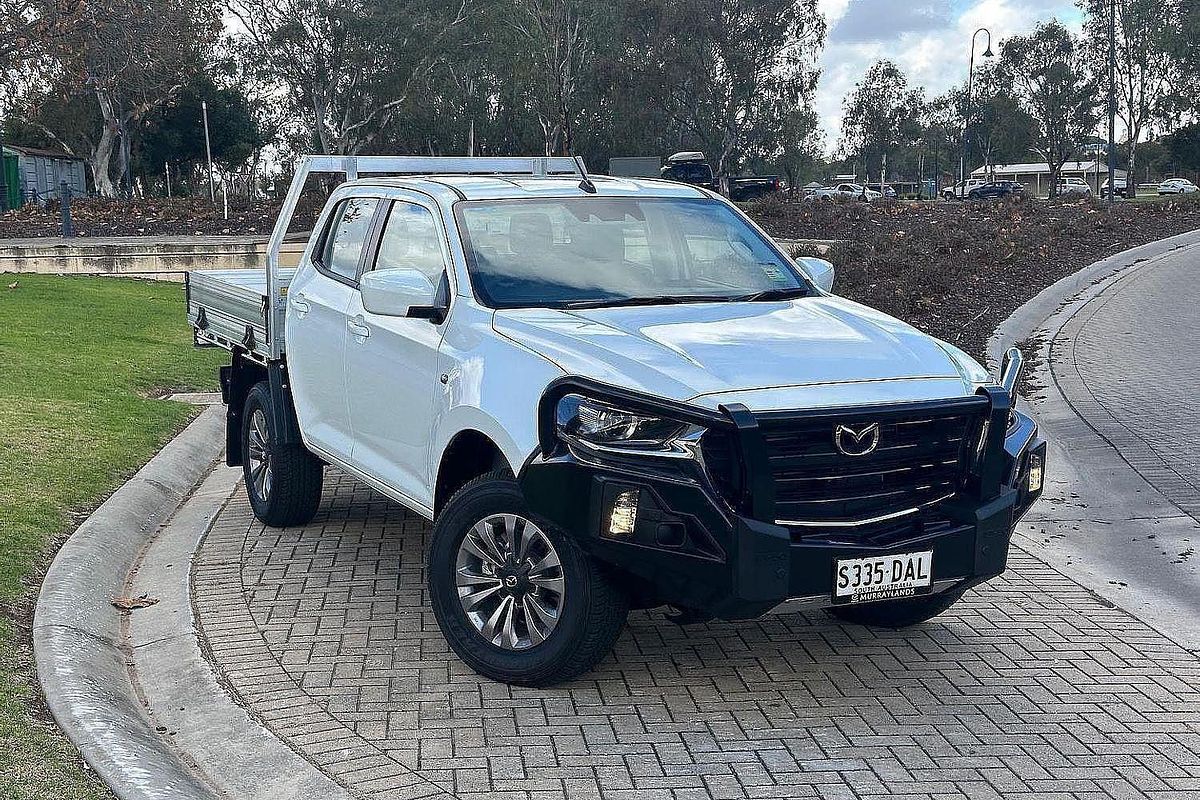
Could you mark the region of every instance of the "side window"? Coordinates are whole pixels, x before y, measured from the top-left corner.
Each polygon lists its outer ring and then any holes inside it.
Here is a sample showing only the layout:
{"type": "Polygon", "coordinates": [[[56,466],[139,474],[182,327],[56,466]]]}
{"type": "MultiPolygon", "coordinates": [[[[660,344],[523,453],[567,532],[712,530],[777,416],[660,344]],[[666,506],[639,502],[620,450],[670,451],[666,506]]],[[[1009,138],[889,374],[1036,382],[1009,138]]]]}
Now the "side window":
{"type": "Polygon", "coordinates": [[[371,198],[352,198],[342,202],[334,212],[333,219],[322,248],[321,264],[328,271],[352,281],[356,279],[361,253],[370,231],[371,224],[378,200],[371,198]]]}
{"type": "Polygon", "coordinates": [[[438,225],[430,211],[420,206],[398,201],[392,204],[381,238],[373,269],[379,270],[400,268],[415,269],[425,275],[434,286],[438,285],[446,268],[438,225]]]}

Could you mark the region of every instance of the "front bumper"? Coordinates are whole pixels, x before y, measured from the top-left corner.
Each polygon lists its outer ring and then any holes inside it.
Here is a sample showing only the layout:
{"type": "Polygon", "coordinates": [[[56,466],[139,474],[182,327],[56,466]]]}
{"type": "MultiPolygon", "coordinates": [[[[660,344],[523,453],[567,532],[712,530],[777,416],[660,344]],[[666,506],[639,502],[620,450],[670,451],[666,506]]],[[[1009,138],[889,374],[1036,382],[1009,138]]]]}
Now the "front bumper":
{"type": "Polygon", "coordinates": [[[1005,569],[1012,528],[1041,492],[1027,489],[1031,453],[1045,462],[1045,445],[1029,417],[1015,413],[1016,424],[1010,427],[1007,392],[987,390],[992,424],[976,474],[964,489],[936,506],[936,520],[923,509],[921,519],[899,531],[865,538],[854,531],[840,530],[818,536],[776,522],[766,467],[756,464],[754,429],[740,409],[725,410],[746,451],[748,500],[735,509],[697,466],[692,474],[686,464],[661,464],[652,459],[602,459],[545,441],[544,448],[522,468],[519,481],[533,513],[574,535],[584,549],[625,576],[643,606],[672,605],[727,619],[754,618],[786,601],[799,599],[817,605],[832,599],[835,565],[839,559],[931,550],[933,591],[966,588],[1000,574],[1005,569]],[[609,533],[613,506],[619,494],[636,492],[638,511],[633,531],[619,537],[609,533]]]}

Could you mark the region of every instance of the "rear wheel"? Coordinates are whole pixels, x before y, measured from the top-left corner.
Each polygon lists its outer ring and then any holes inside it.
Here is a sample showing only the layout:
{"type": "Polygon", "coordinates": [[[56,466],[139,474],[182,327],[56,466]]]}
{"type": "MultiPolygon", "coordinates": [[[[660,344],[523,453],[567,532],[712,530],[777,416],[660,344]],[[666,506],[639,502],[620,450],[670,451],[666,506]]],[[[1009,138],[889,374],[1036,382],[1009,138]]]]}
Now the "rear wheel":
{"type": "Polygon", "coordinates": [[[508,472],[496,472],[473,480],[455,494],[436,521],[429,557],[427,578],[435,617],[453,651],[479,674],[506,683],[529,686],[545,686],[565,681],[591,669],[610,651],[625,623],[629,601],[605,571],[566,534],[530,515],[518,486],[508,472]]]}
{"type": "Polygon", "coordinates": [[[940,614],[948,609],[962,597],[964,592],[960,590],[952,590],[936,594],[897,601],[831,607],[828,612],[840,620],[854,624],[893,629],[900,629],[924,622],[940,614]]]}
{"type": "Polygon", "coordinates": [[[323,478],[322,463],[300,443],[281,444],[272,419],[270,387],[263,381],[252,388],[244,406],[242,435],[243,453],[243,470],[248,498],[256,517],[265,524],[274,527],[285,527],[308,524],[315,515],[320,503],[323,478]]]}

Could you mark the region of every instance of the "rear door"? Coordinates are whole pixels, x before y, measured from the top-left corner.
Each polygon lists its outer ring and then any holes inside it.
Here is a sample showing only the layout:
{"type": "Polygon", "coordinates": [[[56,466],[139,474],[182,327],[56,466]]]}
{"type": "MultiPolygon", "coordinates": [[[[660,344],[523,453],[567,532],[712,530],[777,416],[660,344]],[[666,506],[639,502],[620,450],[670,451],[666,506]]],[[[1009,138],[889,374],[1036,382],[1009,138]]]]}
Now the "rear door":
{"type": "Polygon", "coordinates": [[[330,214],[309,262],[300,268],[289,287],[285,330],[289,377],[298,417],[305,440],[312,447],[342,460],[350,459],[352,436],[349,415],[347,374],[345,357],[348,337],[347,311],[357,292],[357,277],[380,203],[376,198],[354,197],[341,200],[330,214]]]}
{"type": "MultiPolygon", "coordinates": [[[[350,330],[346,360],[349,377],[351,422],[354,436],[353,466],[427,508],[432,508],[431,430],[436,401],[442,393],[438,370],[438,351],[445,325],[425,319],[375,315],[364,309],[359,292],[355,292],[348,310],[350,330]]],[[[453,294],[450,289],[448,244],[435,205],[415,196],[391,201],[381,211],[381,230],[376,251],[364,262],[363,271],[402,268],[419,270],[447,301],[453,294]]]]}

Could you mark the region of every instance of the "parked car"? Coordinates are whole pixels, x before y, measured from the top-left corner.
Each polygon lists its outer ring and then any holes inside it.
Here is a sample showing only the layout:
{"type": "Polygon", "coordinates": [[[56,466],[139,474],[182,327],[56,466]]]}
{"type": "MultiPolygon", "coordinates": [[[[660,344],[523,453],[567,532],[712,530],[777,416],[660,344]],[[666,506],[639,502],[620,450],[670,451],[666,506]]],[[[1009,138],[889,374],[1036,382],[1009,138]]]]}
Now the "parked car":
{"type": "Polygon", "coordinates": [[[678,152],[667,158],[667,162],[661,169],[661,178],[708,189],[713,191],[717,190],[716,178],[711,166],[702,152],[678,152]]]}
{"type": "Polygon", "coordinates": [[[816,189],[809,196],[810,198],[823,199],[843,198],[870,201],[881,199],[883,195],[879,192],[856,183],[840,183],[833,186],[816,189]]]}
{"type": "MultiPolygon", "coordinates": [[[[661,169],[661,177],[666,179],[701,187],[714,191],[720,191],[720,181],[715,175],[703,152],[686,151],[671,155],[667,160],[667,164],[661,169]]],[[[780,191],[782,183],[780,176],[768,176],[727,177],[728,196],[736,202],[755,200],[780,191]]]]}
{"type": "Polygon", "coordinates": [[[883,197],[889,199],[896,199],[898,194],[894,188],[888,184],[870,183],[866,184],[867,188],[878,193],[883,197]]]}
{"type": "Polygon", "coordinates": [[[186,283],[188,314],[197,342],[231,350],[220,380],[227,409],[227,464],[242,467],[250,505],[259,521],[275,528],[308,524],[320,505],[325,464],[347,473],[433,524],[425,571],[433,613],[451,649],[478,673],[506,682],[542,687],[590,670],[609,651],[631,608],[674,607],[676,621],[754,618],[794,598],[852,623],[897,628],[929,619],[1005,568],[1012,528],[1043,490],[1046,448],[1034,421],[1012,407],[1021,355],[1011,350],[997,381],[964,352],[887,315],[832,295],[833,266],[819,259],[793,259],[731,202],[695,187],[654,180],[591,178],[577,158],[487,159],[319,156],[301,160],[268,245],[266,270],[192,271],[186,283]],[[295,270],[279,269],[279,250],[307,180],[316,171],[361,176],[333,190],[295,270]]]}
{"type": "MultiPolygon", "coordinates": [[[[1128,198],[1127,187],[1127,180],[1118,178],[1114,181],[1116,197],[1124,198],[1128,198]]],[[[1106,179],[1102,184],[1100,190],[1100,198],[1106,198],[1109,196],[1110,186],[1109,180],[1106,179]]]]}
{"type": "Polygon", "coordinates": [[[1092,196],[1093,192],[1087,181],[1082,178],[1076,177],[1060,177],[1056,183],[1057,193],[1058,196],[1075,195],[1092,196]]]}
{"type": "Polygon", "coordinates": [[[967,197],[972,189],[977,187],[986,185],[988,181],[981,178],[970,178],[964,182],[955,184],[951,186],[944,187],[941,194],[943,198],[948,200],[963,199],[967,197]]]}
{"type": "Polygon", "coordinates": [[[972,188],[968,194],[968,199],[975,201],[994,199],[1016,195],[1023,195],[1026,191],[1024,186],[1018,181],[997,181],[972,188]]]}
{"type": "Polygon", "coordinates": [[[1171,178],[1160,183],[1157,190],[1159,195],[1180,194],[1188,194],[1200,192],[1200,188],[1190,180],[1185,178],[1171,178]]]}

